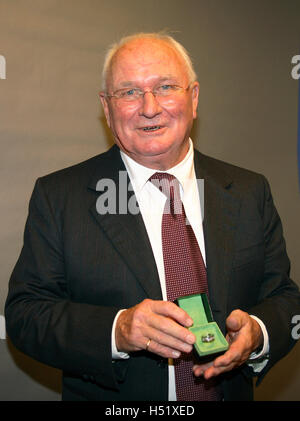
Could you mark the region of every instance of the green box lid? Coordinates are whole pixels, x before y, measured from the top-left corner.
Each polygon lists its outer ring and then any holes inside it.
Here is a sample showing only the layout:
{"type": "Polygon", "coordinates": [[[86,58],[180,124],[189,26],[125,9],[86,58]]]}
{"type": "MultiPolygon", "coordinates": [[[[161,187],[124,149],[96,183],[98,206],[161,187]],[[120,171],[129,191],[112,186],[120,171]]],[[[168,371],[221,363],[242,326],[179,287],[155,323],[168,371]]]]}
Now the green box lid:
{"type": "Polygon", "coordinates": [[[178,305],[190,315],[194,322],[194,326],[201,325],[208,323],[213,321],[213,318],[210,306],[208,300],[207,296],[204,292],[200,294],[194,294],[180,297],[177,299],[178,305]]]}

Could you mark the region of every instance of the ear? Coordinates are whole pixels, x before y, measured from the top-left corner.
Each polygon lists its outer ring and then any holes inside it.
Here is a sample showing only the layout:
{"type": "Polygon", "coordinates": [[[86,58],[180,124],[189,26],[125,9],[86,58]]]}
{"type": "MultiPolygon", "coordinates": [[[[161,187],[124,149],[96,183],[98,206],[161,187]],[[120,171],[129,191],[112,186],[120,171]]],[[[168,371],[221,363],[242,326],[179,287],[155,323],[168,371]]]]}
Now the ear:
{"type": "Polygon", "coordinates": [[[195,120],[197,116],[197,112],[198,102],[199,96],[200,86],[198,82],[194,82],[192,86],[192,97],[193,113],[193,117],[195,120]]]}
{"type": "Polygon", "coordinates": [[[110,114],[108,102],[107,98],[102,91],[101,93],[100,91],[99,95],[103,108],[107,123],[108,127],[110,127],[110,114]]]}

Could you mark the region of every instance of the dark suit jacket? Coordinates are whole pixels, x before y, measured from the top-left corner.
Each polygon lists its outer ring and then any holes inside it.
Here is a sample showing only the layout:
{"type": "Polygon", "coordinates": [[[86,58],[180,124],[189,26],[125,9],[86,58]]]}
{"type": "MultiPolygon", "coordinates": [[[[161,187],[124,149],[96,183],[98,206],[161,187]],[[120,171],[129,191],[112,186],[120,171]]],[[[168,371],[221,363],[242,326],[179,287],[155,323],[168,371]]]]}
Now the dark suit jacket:
{"type": "MultiPolygon", "coordinates": [[[[129,360],[111,361],[111,331],[114,318],[119,309],[128,308],[147,298],[161,299],[162,295],[156,265],[141,215],[123,214],[100,215],[96,209],[96,202],[101,192],[96,191],[97,182],[104,178],[114,180],[119,190],[119,171],[125,171],[118,148],[115,146],[107,152],[82,163],[38,179],[31,199],[22,252],[11,277],[6,305],[7,332],[15,346],[37,360],[63,370],[63,400],[167,400],[168,381],[167,361],[145,351],[133,353],[129,360]]],[[[300,311],[299,290],[289,278],[289,261],[286,253],[280,220],[273,204],[268,184],[263,176],[207,157],[195,151],[195,166],[197,177],[205,180],[205,207],[204,230],[210,302],[215,320],[225,333],[225,319],[232,310],[239,308],[259,317],[266,325],[270,340],[270,353],[268,365],[261,374],[261,379],[274,363],[288,352],[294,343],[291,337],[291,318],[300,311]]],[[[252,378],[247,367],[242,367],[222,376],[222,386],[225,400],[252,399],[252,378]]]]}

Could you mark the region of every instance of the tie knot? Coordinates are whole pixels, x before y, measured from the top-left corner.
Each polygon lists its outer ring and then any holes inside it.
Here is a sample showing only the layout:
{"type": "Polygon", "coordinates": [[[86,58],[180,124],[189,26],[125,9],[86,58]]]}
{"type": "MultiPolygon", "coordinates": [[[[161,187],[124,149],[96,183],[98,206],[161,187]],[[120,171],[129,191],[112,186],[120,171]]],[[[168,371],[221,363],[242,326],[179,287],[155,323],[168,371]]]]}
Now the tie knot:
{"type": "Polygon", "coordinates": [[[183,207],[180,196],[179,184],[178,179],[174,176],[170,174],[158,172],[148,179],[167,197],[167,201],[165,206],[164,213],[169,213],[174,216],[183,214],[183,207]]]}
{"type": "Polygon", "coordinates": [[[149,180],[150,181],[164,194],[172,201],[176,200],[176,197],[180,199],[179,188],[179,183],[176,177],[170,174],[166,173],[157,172],[151,176],[149,180]]]}
{"type": "Polygon", "coordinates": [[[176,181],[176,177],[168,173],[159,172],[155,172],[150,178],[151,183],[153,179],[154,180],[160,180],[158,181],[164,180],[173,181],[175,179],[176,181]]]}

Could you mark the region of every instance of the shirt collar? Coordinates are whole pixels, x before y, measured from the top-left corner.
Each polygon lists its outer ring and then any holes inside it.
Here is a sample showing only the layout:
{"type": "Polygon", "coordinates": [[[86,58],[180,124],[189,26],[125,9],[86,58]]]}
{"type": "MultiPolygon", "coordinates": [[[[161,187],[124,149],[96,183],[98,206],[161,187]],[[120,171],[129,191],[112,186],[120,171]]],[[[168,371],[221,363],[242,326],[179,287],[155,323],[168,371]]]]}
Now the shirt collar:
{"type": "MultiPolygon", "coordinates": [[[[134,190],[137,194],[140,193],[143,188],[153,174],[158,171],[144,166],[140,164],[135,161],[122,151],[120,151],[121,157],[128,172],[131,183],[134,190]]],[[[189,139],[189,149],[184,159],[175,166],[166,171],[159,171],[164,172],[171,174],[177,178],[182,187],[184,192],[187,184],[191,179],[194,175],[194,153],[193,144],[191,139],[189,139]]]]}

